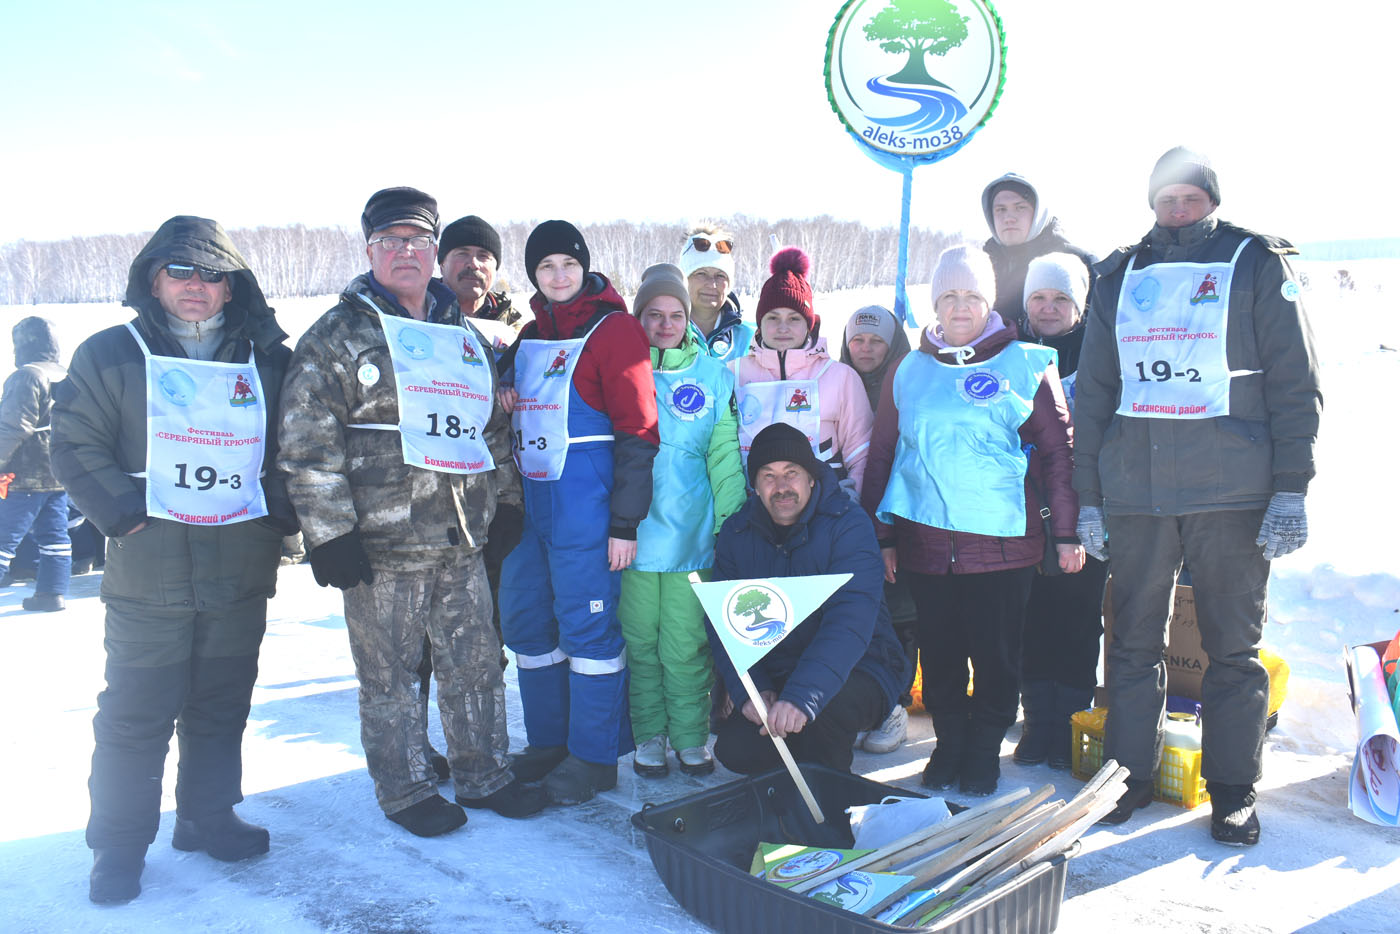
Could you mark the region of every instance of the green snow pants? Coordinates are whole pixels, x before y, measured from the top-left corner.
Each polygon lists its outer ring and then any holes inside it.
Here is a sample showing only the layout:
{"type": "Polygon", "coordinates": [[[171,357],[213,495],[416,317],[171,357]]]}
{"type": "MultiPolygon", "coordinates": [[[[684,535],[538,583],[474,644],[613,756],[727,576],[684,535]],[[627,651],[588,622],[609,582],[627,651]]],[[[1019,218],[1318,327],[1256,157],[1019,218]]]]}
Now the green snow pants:
{"type": "MultiPolygon", "coordinates": [[[[713,662],[705,630],[703,611],[690,586],[687,572],[646,572],[623,570],[618,614],[627,649],[630,677],[629,702],[634,739],[639,745],[657,735],[667,735],[673,749],[680,750],[705,745],[709,735],[710,688],[713,682],[713,662]]],[[[698,574],[707,581],[711,572],[706,568],[698,574]]]]}

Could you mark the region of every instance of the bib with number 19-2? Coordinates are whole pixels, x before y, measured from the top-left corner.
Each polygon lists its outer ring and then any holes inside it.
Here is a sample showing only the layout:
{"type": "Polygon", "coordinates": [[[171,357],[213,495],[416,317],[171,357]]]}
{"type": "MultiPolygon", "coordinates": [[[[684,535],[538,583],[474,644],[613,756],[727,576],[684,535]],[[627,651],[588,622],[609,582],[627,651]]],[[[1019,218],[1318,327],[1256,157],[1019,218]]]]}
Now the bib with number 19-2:
{"type": "Polygon", "coordinates": [[[265,516],[269,513],[260,480],[268,422],[266,402],[251,346],[248,363],[213,362],[152,354],[135,326],[127,325],[145,357],[147,382],[146,515],[193,525],[227,525],[265,516]]]}
{"type": "Polygon", "coordinates": [[[1160,263],[1136,270],[1131,259],[1120,292],[1115,326],[1123,389],[1117,414],[1129,417],[1200,419],[1229,415],[1230,378],[1257,371],[1230,371],[1227,360],[1226,339],[1232,278],[1240,254],[1250,241],[1246,237],[1228,263],[1160,263]]]}
{"type": "Polygon", "coordinates": [[[379,313],[393,366],[399,415],[399,431],[404,461],[407,465],[445,473],[470,474],[491,470],[496,466],[483,436],[492,411],[492,377],[486,351],[467,327],[431,323],[379,313]]]}

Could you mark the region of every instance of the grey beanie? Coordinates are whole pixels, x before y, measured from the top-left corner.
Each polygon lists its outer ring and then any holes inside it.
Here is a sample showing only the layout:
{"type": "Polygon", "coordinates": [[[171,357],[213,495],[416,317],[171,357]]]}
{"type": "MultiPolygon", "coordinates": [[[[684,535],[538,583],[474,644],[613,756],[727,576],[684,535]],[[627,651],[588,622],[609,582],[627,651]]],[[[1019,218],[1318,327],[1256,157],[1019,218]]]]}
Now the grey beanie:
{"type": "Polygon", "coordinates": [[[893,313],[887,308],[877,305],[870,305],[858,309],[847,321],[844,338],[848,345],[853,337],[860,334],[875,334],[888,345],[892,345],[897,326],[893,313]]]}
{"type": "Polygon", "coordinates": [[[982,249],[974,245],[967,244],[948,248],[940,255],[933,275],[932,294],[934,304],[946,291],[965,290],[976,292],[990,306],[992,302],[988,297],[995,294],[995,276],[989,257],[982,249]]]}
{"type": "Polygon", "coordinates": [[[659,296],[667,295],[680,299],[688,319],[690,315],[690,297],[686,282],[679,267],[673,264],[663,263],[650,266],[643,273],[633,304],[633,314],[639,317],[650,301],[659,296]]]}
{"type": "Polygon", "coordinates": [[[1080,312],[1084,310],[1087,299],[1089,284],[1088,272],[1081,258],[1067,253],[1050,253],[1033,259],[1028,266],[1023,293],[1023,308],[1027,305],[1031,294],[1041,289],[1053,289],[1071,298],[1080,312]]]}
{"type": "Polygon", "coordinates": [[[1149,183],[1149,206],[1155,208],[1155,196],[1162,188],[1174,184],[1190,184],[1204,190],[1216,206],[1222,202],[1218,180],[1208,156],[1182,146],[1177,146],[1163,154],[1155,164],[1149,183]]]}

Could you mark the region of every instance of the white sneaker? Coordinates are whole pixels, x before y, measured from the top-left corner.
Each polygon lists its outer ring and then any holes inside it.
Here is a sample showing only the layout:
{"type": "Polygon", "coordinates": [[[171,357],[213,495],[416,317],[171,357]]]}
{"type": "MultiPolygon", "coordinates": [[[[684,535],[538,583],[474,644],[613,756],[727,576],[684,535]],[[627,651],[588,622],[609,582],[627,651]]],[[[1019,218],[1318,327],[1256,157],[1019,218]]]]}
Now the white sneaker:
{"type": "Polygon", "coordinates": [[[707,747],[703,745],[680,750],[676,753],[682,773],[692,775],[703,775],[712,773],[714,769],[714,761],[707,747]]]}
{"type": "Polygon", "coordinates": [[[668,765],[666,757],[667,749],[667,738],[663,735],[657,735],[638,746],[634,756],[634,771],[640,775],[650,777],[665,776],[668,772],[668,765]]]}
{"type": "Polygon", "coordinates": [[[865,751],[877,754],[889,753],[899,748],[904,742],[907,734],[908,716],[904,706],[896,704],[884,722],[877,729],[867,733],[861,744],[865,751]]]}

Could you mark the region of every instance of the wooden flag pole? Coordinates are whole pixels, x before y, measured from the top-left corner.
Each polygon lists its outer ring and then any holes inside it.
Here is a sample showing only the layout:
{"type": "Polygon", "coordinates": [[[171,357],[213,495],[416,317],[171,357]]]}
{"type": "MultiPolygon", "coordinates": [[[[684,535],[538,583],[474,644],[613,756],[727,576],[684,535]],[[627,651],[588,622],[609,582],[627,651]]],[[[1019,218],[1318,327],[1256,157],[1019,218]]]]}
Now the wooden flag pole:
{"type": "MultiPolygon", "coordinates": [[[[769,734],[782,760],[815,821],[820,824],[825,822],[824,815],[791,754],[783,738],[774,735],[770,727],[769,734]]],[[[769,720],[768,710],[756,686],[747,670],[737,672],[763,724],[767,729],[769,720]]]]}

